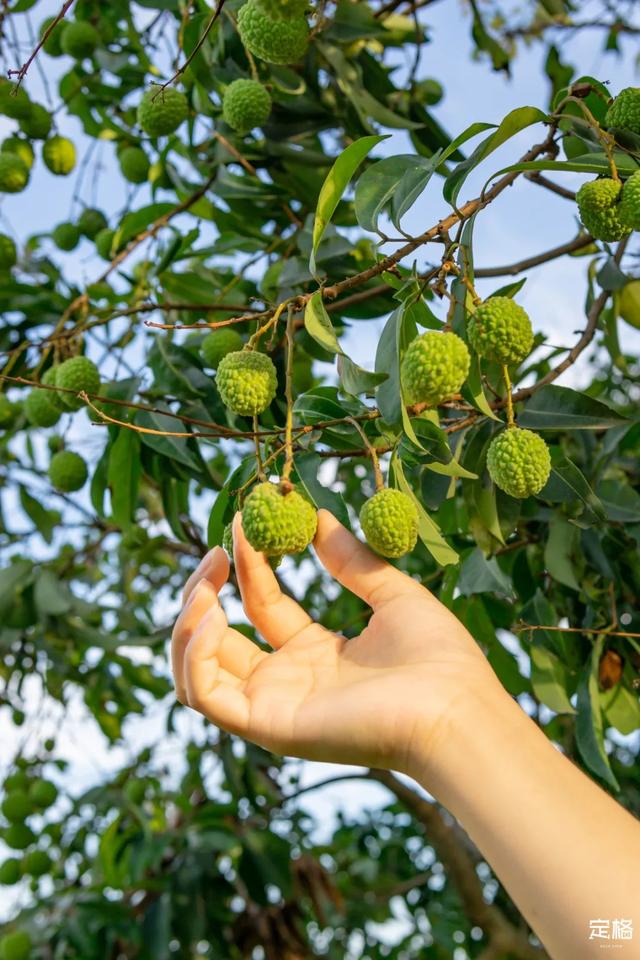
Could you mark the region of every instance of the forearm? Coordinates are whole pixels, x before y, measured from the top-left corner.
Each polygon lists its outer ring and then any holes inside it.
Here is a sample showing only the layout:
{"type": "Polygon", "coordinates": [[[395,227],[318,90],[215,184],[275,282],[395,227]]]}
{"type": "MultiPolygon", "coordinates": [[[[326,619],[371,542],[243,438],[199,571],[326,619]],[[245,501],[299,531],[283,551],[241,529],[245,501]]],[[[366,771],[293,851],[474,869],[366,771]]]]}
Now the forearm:
{"type": "Polygon", "coordinates": [[[419,744],[413,775],[457,817],[485,857],[554,960],[600,957],[602,940],[590,940],[590,920],[633,920],[634,939],[617,943],[621,960],[640,957],[640,825],[618,804],[561,754],[513,701],[503,691],[476,696],[473,703],[467,702],[450,726],[440,729],[422,756],[419,744]]]}

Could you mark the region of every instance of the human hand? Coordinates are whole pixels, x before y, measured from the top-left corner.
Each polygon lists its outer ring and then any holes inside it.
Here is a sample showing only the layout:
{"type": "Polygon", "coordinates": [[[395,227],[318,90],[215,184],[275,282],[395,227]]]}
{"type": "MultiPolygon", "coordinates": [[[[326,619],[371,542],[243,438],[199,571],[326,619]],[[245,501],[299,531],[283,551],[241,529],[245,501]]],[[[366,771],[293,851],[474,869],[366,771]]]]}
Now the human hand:
{"type": "Polygon", "coordinates": [[[315,550],[329,573],[373,608],[373,615],[360,635],[348,640],[314,622],[296,601],[283,594],[266,558],[252,549],[244,536],[239,514],[233,524],[235,568],[246,614],[274,652],[268,653],[229,625],[217,596],[229,574],[227,554],[218,546],[207,555],[184,588],[184,606],[172,634],[172,659],[177,698],[221,727],[277,753],[311,759],[397,769],[406,772],[440,762],[439,755],[446,748],[447,728],[464,714],[473,723],[469,702],[500,695],[502,689],[479,648],[458,619],[422,586],[377,556],[343,527],[328,511],[320,510],[315,550]]]}

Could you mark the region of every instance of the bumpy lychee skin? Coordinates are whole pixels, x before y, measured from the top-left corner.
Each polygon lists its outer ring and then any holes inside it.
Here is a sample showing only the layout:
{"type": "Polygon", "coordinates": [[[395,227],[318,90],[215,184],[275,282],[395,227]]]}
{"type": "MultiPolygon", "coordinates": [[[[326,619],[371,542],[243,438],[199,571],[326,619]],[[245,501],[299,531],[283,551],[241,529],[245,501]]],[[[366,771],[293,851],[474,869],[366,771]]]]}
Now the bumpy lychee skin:
{"type": "Polygon", "coordinates": [[[253,548],[269,557],[280,557],[285,554],[295,554],[303,551],[314,538],[317,527],[317,513],[312,504],[299,493],[286,484],[275,484],[266,482],[260,484],[253,489],[245,501],[242,512],[242,522],[244,534],[253,548]]]}
{"type": "Polygon", "coordinates": [[[577,192],[576,197],[581,221],[595,239],[606,241],[617,241],[626,236],[630,231],[620,217],[620,203],[622,187],[621,183],[610,178],[602,178],[584,183],[577,192]]]}
{"type": "Polygon", "coordinates": [[[467,322],[467,332],[470,344],[476,353],[491,360],[508,365],[522,362],[530,353],[533,343],[533,331],[529,317],[525,310],[509,297],[495,296],[479,305],[467,322]]]}
{"type": "Polygon", "coordinates": [[[640,87],[628,87],[621,91],[609,107],[605,119],[605,125],[610,128],[626,130],[640,135],[640,87]]]}
{"type": "Polygon", "coordinates": [[[309,35],[309,28],[304,15],[282,20],[268,15],[257,0],[249,0],[238,11],[238,28],[242,42],[249,51],[266,62],[277,64],[291,64],[300,60],[306,52],[309,35]]]}
{"type": "Polygon", "coordinates": [[[22,865],[24,873],[32,877],[37,878],[51,872],[52,864],[51,858],[47,852],[43,850],[33,850],[25,855],[22,865]]]}
{"type": "Polygon", "coordinates": [[[131,146],[123,149],[119,155],[119,160],[121,171],[125,179],[132,183],[139,184],[145,182],[148,178],[150,163],[146,153],[139,147],[131,146]]]}
{"type": "Polygon", "coordinates": [[[92,55],[99,43],[100,36],[97,30],[89,23],[85,21],[74,21],[67,24],[60,39],[60,45],[63,52],[75,59],[81,60],[92,55]]]}
{"type": "Polygon", "coordinates": [[[459,391],[468,374],[470,362],[469,352],[464,341],[454,333],[448,332],[427,331],[410,344],[403,358],[401,373],[405,397],[408,403],[425,403],[431,406],[435,406],[459,391]]]}
{"type": "MultiPolygon", "coordinates": [[[[45,391],[39,391],[45,393],[51,405],[61,413],[67,410],[62,398],[62,394],[52,390],[45,391]]],[[[49,386],[57,386],[57,373],[60,365],[56,365],[47,369],[41,378],[42,384],[49,386]]]]}
{"type": "MultiPolygon", "coordinates": [[[[223,533],[222,546],[227,553],[232,562],[234,558],[233,541],[233,524],[231,522],[225,526],[223,533]]],[[[283,557],[282,555],[275,555],[267,558],[272,569],[275,571],[282,561],[283,557]]]]}
{"type": "Polygon", "coordinates": [[[176,131],[188,115],[188,102],[186,96],[181,92],[172,87],[162,90],[158,87],[151,87],[144,95],[137,109],[137,120],[144,132],[153,138],[168,135],[176,131]]]}
{"type": "Polygon", "coordinates": [[[492,440],[487,453],[487,467],[491,478],[498,487],[510,496],[520,500],[536,494],[546,485],[550,474],[551,461],[547,444],[539,435],[530,430],[513,427],[505,430],[492,440]]]}
{"type": "Polygon", "coordinates": [[[29,169],[21,158],[16,154],[8,152],[0,152],[0,192],[7,193],[18,193],[25,189],[29,180],[29,169]]]}
{"type": "Polygon", "coordinates": [[[291,19],[304,16],[310,5],[308,0],[256,0],[257,5],[261,8],[266,15],[274,19],[291,19]]]}
{"type": "Polygon", "coordinates": [[[60,418],[61,412],[55,401],[53,391],[44,390],[39,388],[34,388],[28,394],[24,404],[24,411],[28,421],[33,426],[43,428],[48,428],[55,425],[60,418]]]}
{"type": "Polygon", "coordinates": [[[226,123],[240,134],[245,134],[254,128],[260,126],[266,122],[271,112],[271,98],[266,88],[256,80],[246,78],[242,78],[234,81],[226,88],[223,99],[223,118],[226,123]]]}
{"type": "Polygon", "coordinates": [[[44,144],[42,154],[44,162],[47,167],[54,175],[61,176],[67,176],[72,172],[76,164],[76,151],[73,142],[66,138],[57,135],[48,139],[44,144]]]}
{"type": "Polygon", "coordinates": [[[619,216],[621,221],[631,230],[640,230],[640,171],[637,171],[626,181],[623,187],[619,207],[619,216]]]}
{"type": "Polygon", "coordinates": [[[410,497],[401,491],[389,488],[381,490],[365,502],[359,516],[361,527],[370,547],[378,553],[387,558],[398,558],[411,551],[416,545],[418,533],[418,514],[416,506],[410,497]]]}
{"type": "Polygon", "coordinates": [[[19,123],[20,128],[25,135],[31,139],[44,140],[48,137],[52,126],[52,117],[49,111],[43,106],[39,104],[32,104],[29,113],[19,123]]]}
{"type": "Polygon", "coordinates": [[[53,486],[59,491],[68,493],[80,490],[86,482],[88,475],[87,465],[81,456],[71,451],[63,450],[53,456],[49,464],[48,475],[53,486]]]}
{"type": "Polygon", "coordinates": [[[76,248],[80,240],[80,231],[77,225],[69,222],[58,224],[53,230],[51,235],[54,242],[58,248],[64,251],[71,251],[76,248]]]}
{"type": "Polygon", "coordinates": [[[207,366],[216,370],[224,357],[233,352],[237,352],[243,349],[243,341],[241,336],[236,330],[229,328],[219,328],[206,335],[202,342],[201,347],[202,355],[207,366]]]}
{"type": "Polygon", "coordinates": [[[31,786],[29,790],[29,797],[34,806],[40,809],[46,809],[54,804],[58,796],[58,789],[52,782],[42,779],[37,779],[31,786]]]}
{"type": "Polygon", "coordinates": [[[277,388],[277,376],[275,367],[269,356],[254,351],[241,350],[229,353],[220,361],[216,375],[216,384],[223,403],[231,410],[239,415],[250,416],[262,413],[270,404],[275,396],[277,388]]]}
{"type": "Polygon", "coordinates": [[[18,790],[7,793],[2,803],[2,813],[7,820],[12,823],[23,822],[32,812],[32,805],[26,792],[21,790],[18,790]]]}
{"type": "Polygon", "coordinates": [[[107,227],[107,221],[103,212],[98,209],[88,207],[83,210],[79,218],[77,225],[81,233],[90,240],[94,240],[101,231],[107,227]]]}
{"type": "Polygon", "coordinates": [[[89,394],[98,394],[100,386],[100,375],[97,367],[88,357],[78,356],[65,361],[57,368],[56,381],[56,386],[74,392],[62,394],[62,401],[68,410],[79,410],[85,403],[76,395],[83,391],[89,394]]]}
{"type": "Polygon", "coordinates": [[[17,259],[17,253],[16,246],[12,238],[4,234],[0,234],[0,270],[8,270],[15,266],[17,259]]]}

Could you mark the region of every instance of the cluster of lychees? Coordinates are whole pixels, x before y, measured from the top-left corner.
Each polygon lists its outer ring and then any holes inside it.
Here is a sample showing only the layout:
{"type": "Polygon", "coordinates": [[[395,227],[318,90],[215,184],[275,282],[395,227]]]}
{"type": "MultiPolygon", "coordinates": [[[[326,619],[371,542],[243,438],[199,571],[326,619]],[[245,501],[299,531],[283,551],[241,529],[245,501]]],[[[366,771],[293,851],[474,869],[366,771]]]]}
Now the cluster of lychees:
{"type": "MultiPolygon", "coordinates": [[[[624,182],[615,170],[615,176],[601,177],[583,184],[578,191],[576,198],[582,222],[595,239],[611,242],[623,239],[634,230],[640,230],[640,171],[634,172],[624,182]]],[[[629,88],[622,90],[609,107],[605,119],[605,125],[616,136],[625,134],[640,135],[640,88],[629,88]]]]}

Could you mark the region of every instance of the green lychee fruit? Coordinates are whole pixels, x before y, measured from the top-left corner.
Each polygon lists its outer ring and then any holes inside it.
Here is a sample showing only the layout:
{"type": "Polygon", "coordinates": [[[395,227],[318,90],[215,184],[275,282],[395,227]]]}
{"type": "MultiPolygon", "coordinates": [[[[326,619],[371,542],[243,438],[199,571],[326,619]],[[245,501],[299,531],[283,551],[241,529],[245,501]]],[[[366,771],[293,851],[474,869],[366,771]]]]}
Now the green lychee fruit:
{"type": "Polygon", "coordinates": [[[491,478],[496,485],[511,497],[522,499],[538,493],[546,484],[550,475],[551,461],[547,445],[540,435],[526,429],[512,427],[504,430],[492,440],[487,453],[487,467],[491,478]]]}
{"type": "Polygon", "coordinates": [[[107,221],[103,212],[95,208],[86,207],[82,212],[78,220],[78,227],[81,233],[90,240],[95,240],[97,236],[102,230],[107,228],[107,221]]]}
{"type": "Polygon", "coordinates": [[[42,153],[44,162],[48,169],[54,174],[60,176],[66,176],[70,174],[74,168],[76,163],[76,151],[73,142],[67,138],[57,135],[50,138],[44,143],[42,153]]]}
{"type": "Polygon", "coordinates": [[[100,36],[97,30],[89,23],[85,21],[74,21],[67,24],[62,34],[60,45],[63,52],[77,60],[81,60],[92,55],[99,43],[100,36]]]}
{"type": "Polygon", "coordinates": [[[54,804],[58,795],[58,790],[55,784],[50,781],[42,779],[36,779],[29,789],[29,797],[33,805],[40,809],[46,809],[54,804]]]}
{"type": "Polygon", "coordinates": [[[620,240],[631,231],[623,222],[620,217],[619,209],[622,187],[621,183],[610,178],[602,178],[584,183],[579,189],[576,195],[580,218],[586,229],[592,234],[595,239],[606,241],[613,241],[620,240]]]}
{"type": "Polygon", "coordinates": [[[17,253],[16,246],[11,237],[0,233],[0,270],[8,270],[15,266],[17,259],[17,253]]]}
{"type": "Polygon", "coordinates": [[[32,812],[32,805],[28,795],[24,790],[16,790],[7,794],[4,799],[1,806],[2,812],[6,819],[12,823],[19,823],[24,821],[32,812]]]}
{"type": "Polygon", "coordinates": [[[241,335],[235,330],[230,327],[224,327],[213,330],[204,337],[201,346],[202,355],[207,366],[212,368],[217,369],[222,359],[228,354],[242,350],[243,342],[241,335]]]}
{"type": "Polygon", "coordinates": [[[20,120],[24,118],[29,114],[32,104],[23,86],[18,86],[14,83],[5,79],[0,79],[0,112],[13,119],[20,120]]]}
{"type": "Polygon", "coordinates": [[[84,392],[91,395],[99,393],[100,385],[100,374],[94,362],[85,356],[77,356],[65,361],[57,368],[56,381],[56,386],[75,392],[62,395],[62,401],[67,409],[78,410],[84,405],[84,401],[75,395],[84,392]]]}
{"type": "Polygon", "coordinates": [[[16,154],[8,152],[0,152],[0,192],[9,193],[18,193],[25,189],[29,180],[29,169],[22,159],[16,154]]]}
{"type": "Polygon", "coordinates": [[[77,247],[81,236],[78,226],[70,222],[66,222],[58,225],[54,228],[51,235],[54,242],[58,248],[64,251],[72,251],[77,247]]]}
{"type": "Polygon", "coordinates": [[[237,22],[240,37],[244,45],[251,53],[267,62],[277,64],[292,64],[300,60],[305,54],[309,38],[309,28],[305,17],[300,15],[287,20],[277,19],[268,15],[256,0],[249,0],[239,9],[237,22]]]}
{"type": "Polygon", "coordinates": [[[6,429],[12,425],[19,409],[19,405],[11,402],[4,394],[0,394],[0,429],[6,429]]]}
{"type": "Polygon", "coordinates": [[[19,882],[22,874],[20,861],[16,858],[7,858],[0,866],[0,886],[12,886],[19,882]]]}
{"type": "Polygon", "coordinates": [[[604,121],[607,127],[630,131],[640,135],[640,88],[634,87],[628,87],[621,91],[609,107],[604,121]]]}
{"type": "Polygon", "coordinates": [[[26,398],[24,405],[24,411],[27,419],[30,424],[36,427],[47,428],[55,425],[60,418],[60,410],[56,403],[54,392],[38,388],[34,388],[29,393],[26,398]]]}
{"type": "Polygon", "coordinates": [[[30,846],[35,840],[35,835],[32,829],[26,823],[13,823],[2,832],[2,837],[7,845],[12,849],[17,850],[23,850],[30,846]]]}
{"type": "Polygon", "coordinates": [[[22,768],[7,776],[3,784],[4,793],[7,793],[18,790],[24,791],[28,790],[29,784],[29,778],[22,768]]]}
{"type": "MultiPolygon", "coordinates": [[[[233,524],[231,522],[225,526],[223,531],[222,546],[227,553],[232,562],[234,558],[233,539],[233,524]]],[[[269,563],[272,569],[274,570],[282,563],[283,555],[276,555],[267,557],[269,563]]]]}
{"type": "Polygon", "coordinates": [[[0,960],[29,960],[31,953],[32,942],[29,934],[24,931],[17,931],[6,934],[0,941],[0,960]]]}
{"type": "Polygon", "coordinates": [[[629,229],[636,230],[640,230],[640,170],[630,176],[623,186],[618,211],[620,219],[629,229]]]}
{"type": "Polygon", "coordinates": [[[245,134],[254,128],[260,126],[266,122],[271,112],[272,101],[268,91],[262,84],[255,80],[246,78],[234,80],[226,89],[223,98],[223,118],[226,123],[240,134],[245,134]]]}
{"type": "MultiPolygon", "coordinates": [[[[47,369],[41,378],[41,382],[45,385],[50,386],[57,386],[57,373],[59,366],[58,364],[47,369]]],[[[61,413],[67,410],[63,400],[62,394],[52,391],[46,391],[46,394],[51,404],[61,413]]]]}
{"type": "Polygon", "coordinates": [[[119,154],[119,162],[122,173],[125,179],[134,184],[140,184],[147,181],[150,167],[150,162],[145,152],[140,147],[130,146],[124,148],[119,154]]]}
{"type": "Polygon", "coordinates": [[[425,403],[431,406],[436,406],[459,391],[468,374],[470,362],[469,352],[463,340],[452,332],[428,331],[411,342],[403,358],[401,372],[405,399],[410,404],[425,403]]]}
{"type": "Polygon", "coordinates": [[[86,482],[88,475],[87,465],[81,456],[73,452],[64,450],[54,455],[49,463],[48,476],[53,486],[61,492],[68,493],[80,490],[86,482]]]}
{"type": "Polygon", "coordinates": [[[277,376],[275,367],[270,357],[257,351],[242,350],[229,353],[220,361],[216,375],[216,384],[223,403],[231,410],[239,415],[250,416],[262,413],[270,404],[275,396],[277,388],[277,376]]]}
{"type": "MultiPolygon", "coordinates": [[[[42,48],[47,55],[53,57],[60,57],[63,53],[61,46],[61,37],[67,25],[63,19],[57,23],[45,41],[42,48]]],[[[52,16],[45,19],[40,26],[39,31],[39,37],[42,38],[51,24],[55,21],[56,17],[52,16]]]]}
{"type": "Polygon", "coordinates": [[[29,171],[31,170],[34,160],[34,153],[33,148],[27,140],[17,137],[11,137],[4,140],[0,148],[0,151],[17,155],[23,162],[29,171]]]}
{"type": "Polygon", "coordinates": [[[359,516],[361,527],[369,545],[378,553],[388,558],[398,558],[411,551],[416,545],[418,533],[418,512],[414,502],[408,495],[396,489],[387,488],[377,492],[364,503],[359,516]]]}
{"type": "Polygon", "coordinates": [[[636,329],[640,329],[640,280],[636,279],[624,285],[617,293],[617,309],[620,316],[629,324],[636,329]]]}
{"type": "Polygon", "coordinates": [[[521,363],[531,351],[534,337],[531,322],[526,311],[510,297],[496,296],[481,303],[467,321],[467,332],[470,343],[475,352],[488,359],[507,365],[521,363]]]}
{"type": "Polygon", "coordinates": [[[188,116],[188,102],[186,96],[171,86],[163,90],[159,87],[151,87],[144,95],[137,109],[137,119],[140,126],[145,133],[153,138],[174,133],[188,116]]]}
{"type": "Polygon", "coordinates": [[[95,239],[96,249],[100,257],[105,260],[111,260],[112,256],[112,247],[115,231],[109,228],[105,228],[99,232],[95,239]]]}
{"type": "Polygon", "coordinates": [[[308,0],[256,0],[258,6],[262,9],[265,14],[273,19],[291,19],[298,18],[305,15],[310,5],[308,0]]]}
{"type": "Polygon", "coordinates": [[[52,862],[48,852],[41,850],[33,850],[25,855],[22,862],[22,867],[23,873],[35,878],[38,878],[50,872],[52,867],[52,862]]]}
{"type": "Polygon", "coordinates": [[[317,527],[317,512],[313,505],[289,484],[264,482],[254,487],[245,501],[242,511],[242,523],[245,536],[254,549],[263,553],[268,557],[280,557],[286,554],[294,554],[303,551],[314,538],[317,527]]]}
{"type": "Polygon", "coordinates": [[[44,140],[48,137],[52,126],[52,117],[48,110],[41,104],[32,104],[29,112],[26,117],[20,120],[19,125],[23,133],[31,139],[44,140]]]}

